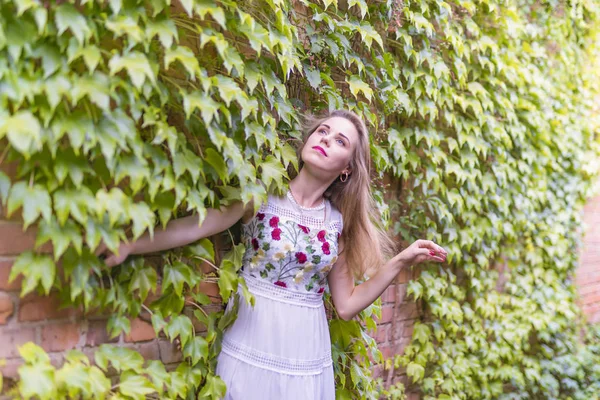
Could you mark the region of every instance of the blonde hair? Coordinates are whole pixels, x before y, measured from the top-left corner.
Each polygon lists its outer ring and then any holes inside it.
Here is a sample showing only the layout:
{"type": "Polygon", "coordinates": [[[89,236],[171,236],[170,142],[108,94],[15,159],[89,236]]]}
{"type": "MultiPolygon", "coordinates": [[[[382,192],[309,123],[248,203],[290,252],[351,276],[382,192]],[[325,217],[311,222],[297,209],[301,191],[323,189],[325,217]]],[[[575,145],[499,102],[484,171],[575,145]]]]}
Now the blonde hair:
{"type": "Polygon", "coordinates": [[[342,117],[351,122],[357,130],[359,139],[350,163],[351,172],[344,183],[337,179],[326,189],[324,195],[341,213],[343,217],[343,228],[342,237],[344,241],[344,254],[348,268],[355,278],[362,279],[366,271],[376,269],[385,263],[393,254],[396,246],[380,224],[381,219],[376,207],[371,191],[371,161],[368,131],[362,119],[354,113],[346,110],[336,110],[321,118],[310,116],[305,117],[303,141],[298,150],[299,166],[303,166],[301,155],[302,150],[309,137],[323,122],[332,117],[342,117]]]}

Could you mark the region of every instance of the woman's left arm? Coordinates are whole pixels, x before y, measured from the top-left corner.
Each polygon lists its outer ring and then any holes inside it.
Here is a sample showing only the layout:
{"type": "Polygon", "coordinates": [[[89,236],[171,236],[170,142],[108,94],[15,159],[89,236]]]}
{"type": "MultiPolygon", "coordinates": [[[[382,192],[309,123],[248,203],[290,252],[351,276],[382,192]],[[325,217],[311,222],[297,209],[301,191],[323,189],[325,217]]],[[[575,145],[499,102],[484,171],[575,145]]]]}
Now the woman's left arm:
{"type": "Polygon", "coordinates": [[[347,320],[351,319],[374,302],[393,281],[400,271],[405,268],[426,261],[434,261],[441,262],[445,261],[447,253],[442,247],[429,240],[417,240],[407,248],[395,256],[377,270],[374,276],[359,285],[355,285],[354,278],[348,267],[345,259],[344,244],[340,237],[339,248],[339,256],[328,277],[329,287],[334,305],[340,318],[347,320]]]}

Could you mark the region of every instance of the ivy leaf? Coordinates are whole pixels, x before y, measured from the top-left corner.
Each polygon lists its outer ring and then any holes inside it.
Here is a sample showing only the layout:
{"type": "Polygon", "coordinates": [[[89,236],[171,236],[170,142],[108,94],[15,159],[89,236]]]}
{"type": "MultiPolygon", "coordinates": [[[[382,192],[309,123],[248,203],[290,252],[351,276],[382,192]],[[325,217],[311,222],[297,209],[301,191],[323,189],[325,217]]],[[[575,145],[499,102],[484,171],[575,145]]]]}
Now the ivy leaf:
{"type": "Polygon", "coordinates": [[[91,32],[86,20],[77,10],[74,6],[68,3],[63,3],[56,9],[55,16],[55,20],[59,35],[61,35],[68,29],[70,29],[71,33],[75,36],[80,44],[83,44],[84,39],[89,38],[91,32]]]}
{"type": "Polygon", "coordinates": [[[133,226],[132,230],[133,236],[133,240],[137,240],[146,230],[148,230],[151,238],[153,237],[153,233],[155,224],[156,217],[150,208],[146,203],[135,203],[130,206],[129,211],[129,217],[133,222],[133,226]]]}
{"type": "Polygon", "coordinates": [[[122,56],[117,54],[112,57],[109,63],[110,74],[113,75],[125,68],[128,74],[136,88],[140,90],[147,77],[153,84],[156,84],[156,78],[148,58],[142,53],[135,51],[122,56]]]}
{"type": "Polygon", "coordinates": [[[415,280],[411,280],[408,284],[407,289],[407,294],[413,296],[415,300],[418,300],[423,294],[423,287],[419,282],[415,280]]]}
{"type": "Polygon", "coordinates": [[[87,223],[88,218],[87,209],[95,209],[95,199],[90,191],[87,187],[83,187],[79,190],[59,190],[54,193],[53,202],[56,215],[60,224],[64,225],[70,215],[77,221],[83,225],[87,223]]]}
{"type": "Polygon", "coordinates": [[[167,335],[171,341],[178,337],[180,338],[181,345],[184,349],[192,335],[193,327],[190,318],[184,315],[179,315],[171,319],[171,320],[167,325],[164,330],[167,335]]]}
{"type": "Polygon", "coordinates": [[[362,20],[363,19],[364,19],[368,9],[367,3],[363,0],[349,0],[348,3],[348,8],[349,8],[356,5],[360,10],[362,20]]]}
{"type": "Polygon", "coordinates": [[[0,171],[0,204],[2,204],[6,205],[8,198],[9,190],[10,192],[11,183],[10,179],[4,172],[0,171]]]}
{"type": "Polygon", "coordinates": [[[134,350],[123,347],[120,347],[104,344],[99,347],[99,348],[94,355],[94,360],[98,367],[107,372],[109,362],[117,372],[125,371],[129,370],[141,373],[143,369],[144,360],[142,356],[134,350]]]}
{"type": "Polygon", "coordinates": [[[188,119],[195,110],[196,108],[200,110],[202,118],[206,125],[209,125],[213,119],[219,120],[218,113],[219,107],[219,103],[213,100],[210,96],[205,93],[199,92],[195,92],[193,93],[182,93],[184,110],[188,119]]]}
{"type": "Polygon", "coordinates": [[[126,371],[121,375],[118,387],[120,393],[133,399],[139,400],[143,400],[147,398],[146,396],[155,391],[150,381],[145,377],[134,372],[126,371]]]}
{"type": "Polygon", "coordinates": [[[146,367],[145,371],[149,376],[154,386],[158,391],[159,395],[163,392],[163,388],[166,383],[169,376],[167,372],[163,363],[157,360],[150,360],[147,367],[146,367]]]}
{"type": "Polygon", "coordinates": [[[172,265],[166,264],[163,273],[163,291],[172,286],[174,291],[178,296],[182,295],[184,283],[187,283],[193,287],[195,280],[192,275],[195,275],[189,266],[179,261],[175,261],[172,265]]]}
{"type": "Polygon", "coordinates": [[[27,364],[19,367],[18,371],[20,379],[19,384],[19,393],[25,398],[37,397],[43,400],[57,398],[57,389],[55,385],[55,369],[49,364],[36,363],[32,365],[27,364]]]}
{"type": "Polygon", "coordinates": [[[109,378],[105,376],[103,372],[99,368],[95,366],[90,366],[88,374],[88,380],[90,388],[89,392],[101,400],[105,398],[104,397],[110,390],[111,386],[111,382],[109,378]]]}
{"type": "Polygon", "coordinates": [[[61,227],[56,220],[51,220],[49,223],[44,221],[39,225],[39,229],[35,244],[36,249],[43,244],[50,240],[52,241],[55,262],[66,250],[71,242],[79,254],[81,255],[83,239],[80,231],[73,221],[68,221],[65,225],[61,227]]]}
{"type": "Polygon", "coordinates": [[[313,68],[306,66],[304,68],[304,72],[307,79],[311,87],[315,89],[318,89],[321,83],[321,73],[318,68],[313,68]]]}
{"type": "Polygon", "coordinates": [[[220,179],[225,183],[229,182],[229,177],[226,164],[221,155],[212,149],[208,148],[205,153],[204,160],[215,169],[220,179]]]}
{"type": "Polygon", "coordinates": [[[261,171],[261,179],[268,188],[273,181],[280,187],[284,186],[283,185],[283,177],[288,178],[287,173],[280,162],[273,156],[269,155],[260,165],[261,171]]]}
{"type": "Polygon", "coordinates": [[[28,187],[26,183],[21,181],[16,183],[11,189],[8,202],[8,215],[11,215],[14,210],[20,206],[24,207],[22,213],[24,222],[23,227],[24,231],[31,224],[41,215],[47,223],[51,218],[51,199],[46,189],[40,185],[37,184],[32,187],[28,187]]]}
{"type": "Polygon", "coordinates": [[[202,389],[198,395],[199,398],[210,398],[216,400],[223,398],[226,392],[226,385],[220,377],[209,374],[206,378],[205,384],[202,389]]]}
{"type": "Polygon", "coordinates": [[[430,339],[431,331],[429,327],[427,325],[417,322],[414,327],[413,333],[413,337],[418,341],[423,344],[427,343],[430,339]]]}
{"type": "Polygon", "coordinates": [[[408,364],[407,369],[407,375],[413,379],[413,382],[419,382],[424,376],[424,371],[425,373],[424,367],[419,364],[412,362],[408,364]]]}
{"type": "Polygon", "coordinates": [[[52,259],[49,255],[44,255],[34,254],[31,250],[19,255],[12,268],[9,278],[10,283],[21,273],[24,277],[21,293],[22,297],[34,290],[40,284],[47,296],[54,283],[56,272],[56,266],[52,259]]]}
{"type": "Polygon", "coordinates": [[[346,81],[349,86],[351,92],[357,99],[359,93],[362,92],[366,98],[370,101],[373,93],[371,88],[368,84],[363,81],[357,75],[353,75],[348,79],[346,81]]]}
{"type": "Polygon", "coordinates": [[[229,107],[232,100],[239,97],[243,97],[246,95],[235,82],[234,80],[228,77],[221,75],[217,75],[212,77],[213,85],[216,86],[222,99],[226,102],[224,103],[229,107]]]}
{"type": "Polygon", "coordinates": [[[197,364],[200,360],[208,358],[208,343],[203,337],[199,336],[195,336],[192,340],[187,343],[183,348],[183,356],[191,359],[191,364],[193,365],[197,364]]]}
{"type": "Polygon", "coordinates": [[[196,76],[201,74],[200,66],[199,65],[198,60],[195,55],[188,47],[179,45],[173,50],[168,50],[165,52],[164,61],[165,69],[168,69],[171,63],[177,60],[182,64],[189,74],[192,80],[195,81],[196,76]]]}
{"type": "Polygon", "coordinates": [[[214,263],[215,252],[213,243],[207,238],[204,238],[199,241],[193,244],[186,247],[186,254],[195,257],[202,258],[214,263]]]}
{"type": "Polygon", "coordinates": [[[148,38],[151,38],[158,34],[161,43],[165,49],[169,49],[172,45],[173,41],[177,42],[179,40],[178,35],[177,29],[173,20],[168,19],[163,17],[164,18],[149,19],[146,23],[146,34],[148,38]]]}
{"type": "Polygon", "coordinates": [[[147,297],[148,293],[151,291],[155,292],[157,285],[157,274],[155,269],[151,267],[144,267],[140,268],[136,268],[134,272],[133,276],[130,282],[129,287],[130,292],[134,292],[135,290],[139,290],[140,301],[144,301],[147,297]]]}
{"type": "Polygon", "coordinates": [[[7,136],[11,145],[28,159],[33,151],[42,149],[42,128],[37,118],[29,110],[20,110],[13,115],[6,118],[0,119],[0,138],[7,136]]]}
{"type": "Polygon", "coordinates": [[[122,315],[114,314],[108,319],[107,326],[107,330],[111,339],[119,335],[123,332],[129,335],[131,328],[130,319],[122,315]]]}
{"type": "Polygon", "coordinates": [[[218,282],[219,290],[220,295],[224,303],[227,302],[232,293],[236,290],[238,284],[238,280],[236,270],[234,263],[230,260],[225,260],[221,263],[221,267],[219,270],[219,278],[218,282]]]}

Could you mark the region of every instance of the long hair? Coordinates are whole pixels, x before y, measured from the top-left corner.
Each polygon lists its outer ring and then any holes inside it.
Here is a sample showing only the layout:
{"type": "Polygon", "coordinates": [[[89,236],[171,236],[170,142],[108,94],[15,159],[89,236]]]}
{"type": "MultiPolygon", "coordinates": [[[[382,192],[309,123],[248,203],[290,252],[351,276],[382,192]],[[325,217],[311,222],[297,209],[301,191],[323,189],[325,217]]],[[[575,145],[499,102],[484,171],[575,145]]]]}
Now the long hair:
{"type": "Polygon", "coordinates": [[[359,140],[354,153],[350,161],[351,172],[344,183],[337,179],[326,189],[324,195],[341,213],[343,217],[343,228],[342,237],[344,241],[344,255],[350,272],[358,279],[363,279],[366,271],[378,268],[392,256],[396,246],[383,228],[371,191],[371,161],[368,131],[362,119],[354,113],[346,110],[336,110],[321,118],[310,116],[305,117],[303,142],[298,149],[299,165],[301,169],[304,163],[301,157],[302,150],[308,138],[323,122],[332,117],[342,117],[352,122],[358,133],[359,140]]]}

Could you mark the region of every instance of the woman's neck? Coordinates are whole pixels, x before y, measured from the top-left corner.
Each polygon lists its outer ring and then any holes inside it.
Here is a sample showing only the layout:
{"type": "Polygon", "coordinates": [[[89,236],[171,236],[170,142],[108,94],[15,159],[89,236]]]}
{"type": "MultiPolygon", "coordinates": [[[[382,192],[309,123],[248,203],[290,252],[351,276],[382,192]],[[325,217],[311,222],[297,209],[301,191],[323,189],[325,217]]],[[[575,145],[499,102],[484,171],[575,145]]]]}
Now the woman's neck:
{"type": "Polygon", "coordinates": [[[300,206],[309,208],[319,206],[323,201],[323,194],[329,185],[328,183],[318,179],[306,172],[306,171],[303,167],[296,178],[290,181],[289,186],[293,197],[300,206]]]}

